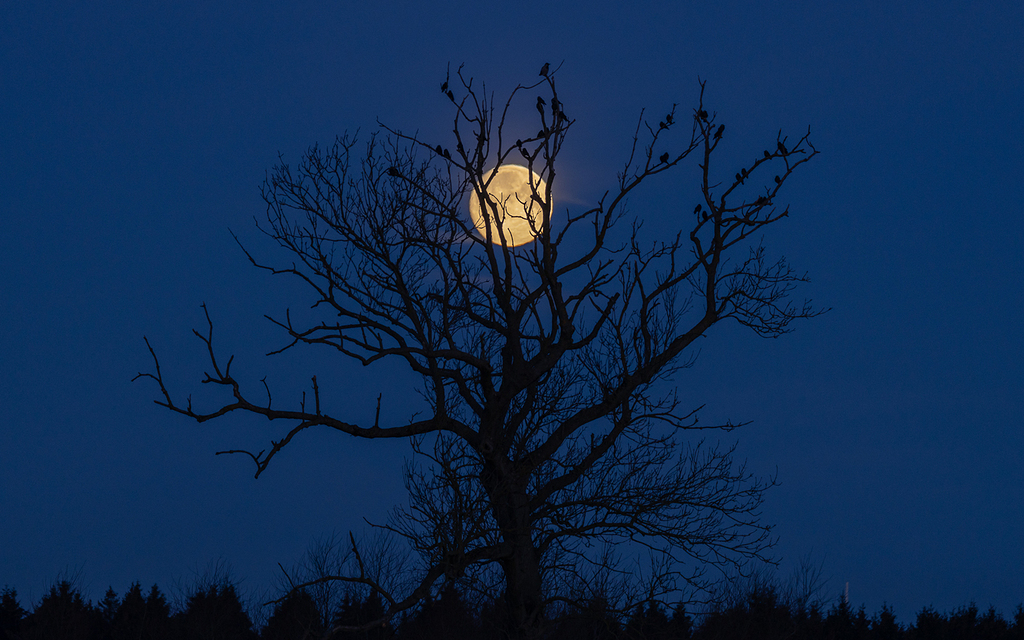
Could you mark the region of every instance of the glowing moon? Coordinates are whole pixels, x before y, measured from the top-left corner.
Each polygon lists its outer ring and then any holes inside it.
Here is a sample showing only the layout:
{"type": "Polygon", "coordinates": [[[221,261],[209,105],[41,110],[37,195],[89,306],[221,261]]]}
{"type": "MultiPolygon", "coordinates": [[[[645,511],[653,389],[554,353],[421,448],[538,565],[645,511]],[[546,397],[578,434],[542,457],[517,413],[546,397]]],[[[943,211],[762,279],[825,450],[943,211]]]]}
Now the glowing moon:
{"type": "MultiPolygon", "coordinates": [[[[539,233],[542,225],[540,204],[533,200],[533,191],[530,186],[530,170],[525,166],[506,164],[499,167],[488,187],[490,201],[497,205],[498,215],[496,220],[491,209],[490,230],[492,243],[501,245],[502,240],[498,228],[500,224],[506,243],[510,246],[518,246],[533,241],[536,236],[534,229],[539,233]]],[[[469,207],[471,218],[478,233],[486,238],[485,219],[480,207],[480,195],[475,192],[470,200],[469,207]]],[[[535,171],[532,177],[538,195],[543,197],[546,191],[546,184],[535,171]]]]}

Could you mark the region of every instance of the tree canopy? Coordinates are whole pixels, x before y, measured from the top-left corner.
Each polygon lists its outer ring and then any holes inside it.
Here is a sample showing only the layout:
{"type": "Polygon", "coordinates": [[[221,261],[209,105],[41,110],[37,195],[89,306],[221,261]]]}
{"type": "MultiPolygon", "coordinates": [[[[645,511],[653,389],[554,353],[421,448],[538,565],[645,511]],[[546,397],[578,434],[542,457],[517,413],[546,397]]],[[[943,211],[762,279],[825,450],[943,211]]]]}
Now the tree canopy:
{"type": "Polygon", "coordinates": [[[621,173],[590,207],[558,205],[559,157],[574,122],[556,87],[557,70],[545,65],[537,81],[517,86],[503,106],[460,69],[440,85],[453,110],[452,139],[445,146],[386,126],[364,143],[345,135],[326,148],[312,147],[294,168],[282,161],[262,189],[268,212],[260,227],[290,258],[278,266],[245,252],[258,269],[297,280],[311,297],[315,319],[299,320],[288,311],[270,318],[289,339],[276,353],[300,346],[324,347],[365,366],[396,360],[420,376],[428,411],[406,422],[382,422],[378,395],[375,421],[361,424],[346,415],[345,406],[358,399],[325,397],[315,374],[300,400],[282,404],[265,379],[254,387],[232,376],[231,363],[213,344],[213,320],[205,305],[207,330],[195,333],[205,345],[211,364],[203,382],[223,387],[230,399],[206,409],[175,400],[162,376],[155,350],[152,377],[161,388],[158,404],[202,423],[238,411],[287,424],[263,451],[230,450],[252,457],[259,478],[278,452],[308,428],[327,428],[358,438],[408,438],[417,455],[406,471],[410,502],[380,527],[406,540],[419,558],[402,585],[390,586],[354,544],[351,572],[329,578],[365,586],[380,595],[384,609],[377,625],[415,606],[449,582],[461,581],[502,596],[511,634],[525,638],[542,637],[551,613],[602,597],[614,612],[705,590],[717,578],[705,572],[769,558],[771,526],[757,518],[763,492],[773,482],[754,477],[733,460],[733,450],[705,444],[699,431],[733,429],[737,424],[700,424],[698,399],[681,398],[670,382],[694,361],[694,343],[720,322],[733,320],[768,338],[787,333],[792,321],[820,313],[808,303],[793,304],[788,295],[805,278],[766,250],[756,234],[789,215],[781,193],[791,174],[817,154],[807,132],[794,138],[780,134],[762,151],[755,146],[739,168],[715,163],[728,138],[725,125],[705,103],[703,82],[693,112],[683,114],[674,105],[660,118],[639,117],[621,173]],[[678,228],[650,233],[626,202],[648,184],[692,167],[697,162],[696,190],[678,206],[678,228]],[[512,165],[526,168],[524,189],[510,194],[495,181],[501,168],[512,165]],[[650,563],[640,570],[621,567],[616,555],[623,544],[647,555],[650,563]],[[538,129],[524,131],[517,111],[526,102],[538,129]],[[529,243],[509,231],[515,219],[530,229],[529,243]],[[471,201],[485,222],[476,226],[466,213],[471,201]]]}

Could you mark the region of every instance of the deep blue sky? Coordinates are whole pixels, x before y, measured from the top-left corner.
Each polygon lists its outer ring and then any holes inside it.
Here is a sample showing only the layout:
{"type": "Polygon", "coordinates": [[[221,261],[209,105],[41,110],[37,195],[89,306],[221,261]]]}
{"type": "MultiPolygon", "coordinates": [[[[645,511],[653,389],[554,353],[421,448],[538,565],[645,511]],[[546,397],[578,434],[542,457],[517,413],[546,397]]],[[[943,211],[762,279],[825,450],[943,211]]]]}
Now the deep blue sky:
{"type": "MultiPolygon", "coordinates": [[[[203,325],[199,303],[208,302],[225,351],[235,352],[238,372],[296,391],[313,372],[331,376],[355,420],[368,417],[380,385],[397,398],[387,410],[397,419],[415,411],[416,399],[400,400],[411,379],[319,358],[262,356],[282,341],[262,317],[305,299],[249,266],[227,229],[266,257],[283,259],[254,229],[252,217],[263,213],[258,187],[280,153],[293,162],[308,145],[381,121],[446,143],[452,114],[437,88],[450,61],[503,95],[519,82],[533,81],[542,62],[564,63],[558,81],[567,110],[577,121],[561,164],[565,201],[591,202],[612,185],[640,110],[694,105],[698,76],[708,80],[706,101],[728,127],[728,152],[744,158],[772,144],[779,128],[798,135],[809,125],[821,154],[786,185],[793,216],[770,231],[765,242],[814,279],[801,293],[834,310],[776,341],[765,341],[737,327],[715,327],[696,365],[677,379],[685,399],[708,404],[703,417],[754,421],[735,434],[752,470],[779,476],[763,516],[776,524],[784,572],[808,552],[824,563],[836,594],[849,581],[851,601],[874,612],[887,600],[905,624],[925,604],[945,611],[973,600],[1009,615],[1024,598],[1024,392],[1022,171],[1024,167],[1024,6],[1019,2],[632,2],[531,3],[424,2],[37,2],[0,3],[0,539],[0,580],[34,602],[59,571],[79,569],[93,599],[109,584],[122,593],[132,580],[166,585],[221,557],[252,587],[272,583],[278,562],[290,565],[318,534],[363,528],[361,516],[379,521],[404,495],[400,474],[405,447],[317,433],[293,443],[258,482],[247,459],[212,455],[221,448],[262,448],[275,433],[262,422],[231,418],[201,426],[157,408],[154,385],[129,380],[150,365],[143,334],[160,350],[168,379],[179,392],[196,391],[205,360],[190,330],[203,325]]],[[[671,228],[687,205],[667,181],[633,204],[651,224],[671,228]]]]}

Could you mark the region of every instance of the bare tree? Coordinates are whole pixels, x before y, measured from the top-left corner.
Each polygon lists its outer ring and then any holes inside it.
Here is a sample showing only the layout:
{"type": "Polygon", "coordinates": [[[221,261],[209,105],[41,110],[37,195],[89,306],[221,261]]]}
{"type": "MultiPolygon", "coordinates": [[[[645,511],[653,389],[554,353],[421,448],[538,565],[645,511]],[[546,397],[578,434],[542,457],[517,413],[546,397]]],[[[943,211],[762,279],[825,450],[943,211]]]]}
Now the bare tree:
{"type": "Polygon", "coordinates": [[[345,581],[340,576],[357,573],[369,578],[379,587],[378,592],[394,593],[409,587],[402,580],[404,567],[408,564],[405,554],[395,548],[394,540],[388,537],[381,531],[370,539],[357,543],[353,534],[343,537],[335,533],[314,540],[298,564],[287,570],[281,565],[283,578],[278,588],[285,593],[285,597],[273,602],[279,602],[300,590],[306,593],[319,615],[320,628],[329,629],[346,596],[364,599],[368,590],[364,581],[345,581]]]}
{"type": "Polygon", "coordinates": [[[825,603],[823,597],[830,592],[827,587],[831,578],[825,576],[825,560],[814,562],[811,552],[800,559],[787,578],[782,578],[771,565],[760,565],[742,573],[738,572],[714,586],[712,595],[699,614],[704,617],[730,610],[740,610],[748,606],[752,599],[770,600],[775,604],[794,613],[820,610],[825,603]]]}
{"type": "Polygon", "coordinates": [[[753,235],[788,215],[778,195],[793,172],[817,153],[806,134],[793,141],[781,134],[724,182],[713,160],[726,139],[725,126],[704,106],[704,83],[692,117],[682,117],[674,108],[655,125],[641,114],[618,182],[590,208],[557,207],[557,159],[572,124],[556,89],[555,72],[545,66],[538,83],[518,86],[501,108],[460,69],[440,86],[454,110],[452,149],[386,127],[363,146],[347,135],[327,149],[311,148],[295,169],[281,163],[264,184],[267,223],[259,228],[292,255],[291,265],[271,266],[246,253],[255,267],[305,282],[320,317],[304,325],[289,315],[272,319],[291,339],[279,352],[304,344],[330,348],[366,366],[397,359],[421,376],[428,412],[403,423],[381,423],[379,395],[374,423],[359,424],[326,410],[316,378],[294,407],[275,405],[266,381],[255,394],[231,375],[231,362],[216,353],[209,310],[206,331],[196,333],[208,350],[211,370],[202,382],[225,386],[232,399],[207,410],[171,398],[150,341],[155,371],[138,375],[155,379],[163,396],[156,403],[203,423],[232,412],[246,412],[291,425],[266,451],[227,451],[252,456],[258,478],[278,452],[307,428],[325,427],[359,438],[409,438],[419,454],[406,470],[410,502],[381,527],[406,538],[420,560],[414,582],[396,593],[369,574],[353,542],[354,572],[330,578],[363,584],[383,596],[389,617],[414,606],[445,582],[458,581],[502,594],[512,636],[543,637],[546,616],[596,594],[622,609],[707,588],[719,571],[768,558],[771,527],[758,521],[758,506],[771,480],[756,479],[733,462],[733,449],[713,447],[691,437],[699,429],[732,430],[738,424],[702,425],[670,385],[674,375],[693,363],[692,345],[715,325],[730,318],[769,338],[786,333],[792,320],[818,314],[807,302],[794,307],[787,295],[802,280],[783,259],[771,260],[753,235]],[[679,229],[650,238],[626,208],[627,197],[656,177],[687,167],[694,157],[700,170],[696,209],[681,208],[679,229]],[[530,169],[529,192],[510,197],[493,186],[496,169],[515,162],[530,169]],[[508,116],[524,97],[540,116],[536,134],[516,134],[508,116]],[[514,217],[527,220],[533,241],[519,245],[505,223],[514,217]],[[486,224],[474,226],[464,209],[475,198],[486,224]],[[646,558],[643,571],[631,566],[639,556],[646,558]]]}

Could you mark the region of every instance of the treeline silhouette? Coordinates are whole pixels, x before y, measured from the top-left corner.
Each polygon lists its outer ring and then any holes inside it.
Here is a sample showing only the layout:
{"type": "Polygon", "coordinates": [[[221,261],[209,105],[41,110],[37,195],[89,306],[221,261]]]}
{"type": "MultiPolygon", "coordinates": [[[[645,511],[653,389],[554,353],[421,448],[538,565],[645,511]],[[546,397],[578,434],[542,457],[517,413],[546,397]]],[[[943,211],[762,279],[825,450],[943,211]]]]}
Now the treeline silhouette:
{"type": "MultiPolygon", "coordinates": [[[[135,582],[121,597],[111,588],[97,604],[85,600],[73,581],[59,579],[30,612],[20,605],[16,589],[4,587],[0,595],[0,639],[13,640],[312,640],[323,636],[328,626],[357,626],[380,617],[385,607],[376,593],[365,597],[349,592],[327,617],[307,592],[296,592],[276,603],[259,629],[249,616],[234,584],[224,581],[194,586],[174,608],[155,584],[146,592],[135,582]]],[[[1006,620],[991,607],[984,614],[972,603],[946,615],[925,606],[910,625],[902,626],[887,605],[869,618],[863,606],[854,612],[842,598],[830,605],[791,599],[772,584],[757,584],[694,617],[681,608],[672,613],[657,605],[643,607],[624,619],[613,614],[605,599],[595,598],[552,622],[551,637],[561,640],[811,640],[1024,640],[1024,607],[1018,606],[1012,620],[1006,620]]],[[[449,585],[435,598],[390,625],[360,632],[340,631],[333,637],[343,640],[494,640],[505,637],[499,606],[469,606],[455,586],[449,585]]]]}

